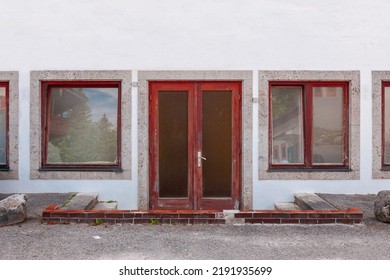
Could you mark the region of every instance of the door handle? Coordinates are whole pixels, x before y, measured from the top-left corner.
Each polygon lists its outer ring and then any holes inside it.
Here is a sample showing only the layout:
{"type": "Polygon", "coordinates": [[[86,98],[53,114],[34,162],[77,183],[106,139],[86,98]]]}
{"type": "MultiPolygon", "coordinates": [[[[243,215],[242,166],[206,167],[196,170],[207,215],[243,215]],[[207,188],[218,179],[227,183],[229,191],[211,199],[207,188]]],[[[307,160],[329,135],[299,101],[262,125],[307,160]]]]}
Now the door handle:
{"type": "Polygon", "coordinates": [[[206,158],[201,155],[203,154],[199,151],[198,150],[197,157],[197,163],[198,167],[201,167],[201,162],[202,160],[206,160],[206,158]]]}

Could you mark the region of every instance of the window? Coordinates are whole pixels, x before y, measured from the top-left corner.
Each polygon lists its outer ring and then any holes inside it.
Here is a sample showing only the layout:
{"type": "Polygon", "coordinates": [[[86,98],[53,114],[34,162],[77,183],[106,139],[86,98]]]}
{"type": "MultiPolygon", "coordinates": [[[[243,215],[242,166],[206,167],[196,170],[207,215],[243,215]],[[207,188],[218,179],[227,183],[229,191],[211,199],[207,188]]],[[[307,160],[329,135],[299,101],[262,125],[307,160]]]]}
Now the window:
{"type": "Polygon", "coordinates": [[[390,82],[383,82],[382,85],[382,98],[383,102],[382,106],[382,115],[383,120],[382,125],[383,125],[382,132],[382,154],[383,152],[382,161],[382,166],[387,170],[390,166],[390,82]]]}
{"type": "Polygon", "coordinates": [[[270,90],[270,142],[272,146],[270,150],[270,169],[331,169],[340,168],[345,169],[349,167],[348,154],[348,118],[349,114],[348,93],[348,82],[270,82],[269,86],[270,90]]]}
{"type": "Polygon", "coordinates": [[[121,120],[120,116],[121,92],[121,83],[117,81],[41,81],[42,96],[42,126],[44,133],[42,133],[42,169],[55,170],[114,170],[120,168],[120,134],[121,120]]]}
{"type": "Polygon", "coordinates": [[[9,108],[8,101],[9,87],[8,82],[0,82],[0,169],[9,169],[8,162],[8,127],[9,123],[8,119],[9,113],[9,108]]]}

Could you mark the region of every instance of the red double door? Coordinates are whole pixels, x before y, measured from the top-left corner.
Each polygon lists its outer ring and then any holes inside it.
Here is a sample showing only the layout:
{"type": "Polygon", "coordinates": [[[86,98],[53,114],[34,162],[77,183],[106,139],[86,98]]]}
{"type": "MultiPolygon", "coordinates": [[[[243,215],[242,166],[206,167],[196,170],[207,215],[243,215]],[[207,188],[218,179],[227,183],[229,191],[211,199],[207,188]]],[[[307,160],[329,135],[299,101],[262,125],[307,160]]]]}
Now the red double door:
{"type": "Polygon", "coordinates": [[[149,163],[150,209],[240,209],[241,158],[241,82],[230,81],[206,82],[202,81],[174,82],[149,82],[149,163]]]}

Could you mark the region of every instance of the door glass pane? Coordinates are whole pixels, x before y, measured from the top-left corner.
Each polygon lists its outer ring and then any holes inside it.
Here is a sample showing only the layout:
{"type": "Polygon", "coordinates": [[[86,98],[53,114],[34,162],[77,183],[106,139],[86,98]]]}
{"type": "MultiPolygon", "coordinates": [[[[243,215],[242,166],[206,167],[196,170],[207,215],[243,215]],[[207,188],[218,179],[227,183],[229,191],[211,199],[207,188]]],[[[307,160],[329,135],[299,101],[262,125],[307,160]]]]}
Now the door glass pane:
{"type": "Polygon", "coordinates": [[[118,163],[117,148],[117,127],[118,105],[118,88],[65,88],[60,87],[51,89],[49,101],[50,103],[50,109],[48,113],[48,131],[49,129],[47,152],[47,162],[58,164],[84,164],[88,165],[99,164],[105,164],[110,165],[118,163]]]}
{"type": "Polygon", "coordinates": [[[231,102],[232,96],[231,91],[203,91],[202,98],[202,152],[206,160],[202,160],[203,184],[203,197],[231,197],[232,175],[232,106],[231,102]]]}
{"type": "Polygon", "coordinates": [[[390,162],[390,87],[385,87],[384,98],[384,149],[384,163],[389,164],[390,162]]]}
{"type": "Polygon", "coordinates": [[[343,87],[313,87],[313,157],[313,164],[343,164],[343,87]]]}
{"type": "Polygon", "coordinates": [[[7,126],[6,128],[7,113],[7,109],[6,92],[5,87],[0,87],[0,164],[6,164],[6,132],[7,126]]]}
{"type": "Polygon", "coordinates": [[[303,132],[302,99],[302,87],[294,86],[273,86],[272,91],[272,164],[300,164],[304,163],[304,151],[303,132]]]}
{"type": "Polygon", "coordinates": [[[188,197],[188,92],[174,92],[162,91],[158,93],[158,106],[159,148],[159,197],[188,197]]]}

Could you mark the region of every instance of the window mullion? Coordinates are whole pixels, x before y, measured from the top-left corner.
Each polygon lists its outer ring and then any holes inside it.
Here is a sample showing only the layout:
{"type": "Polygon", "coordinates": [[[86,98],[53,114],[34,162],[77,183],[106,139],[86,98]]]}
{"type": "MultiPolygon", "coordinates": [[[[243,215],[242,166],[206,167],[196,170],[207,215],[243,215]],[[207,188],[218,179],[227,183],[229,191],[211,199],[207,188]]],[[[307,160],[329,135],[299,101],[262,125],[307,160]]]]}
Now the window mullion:
{"type": "Polygon", "coordinates": [[[305,145],[305,166],[308,167],[312,167],[313,163],[312,157],[312,153],[313,145],[312,147],[313,125],[313,95],[312,84],[308,84],[303,87],[304,100],[304,109],[305,117],[304,115],[305,120],[304,127],[304,133],[305,139],[304,137],[305,145]]]}

